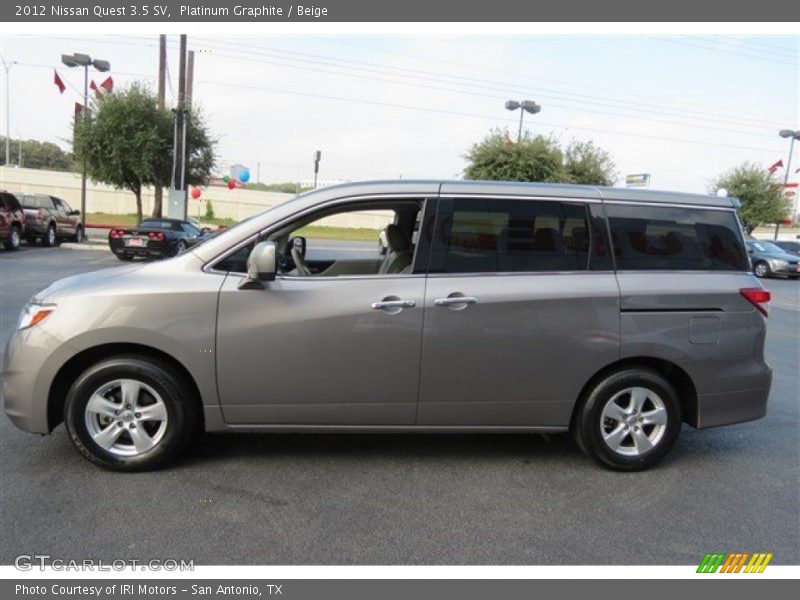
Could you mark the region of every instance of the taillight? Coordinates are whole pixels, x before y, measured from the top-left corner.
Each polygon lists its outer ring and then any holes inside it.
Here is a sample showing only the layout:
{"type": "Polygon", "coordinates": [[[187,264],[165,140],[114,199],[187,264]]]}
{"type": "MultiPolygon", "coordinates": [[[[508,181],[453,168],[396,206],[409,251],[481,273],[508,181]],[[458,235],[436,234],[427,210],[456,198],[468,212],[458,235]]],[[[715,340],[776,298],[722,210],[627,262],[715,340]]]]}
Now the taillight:
{"type": "Polygon", "coordinates": [[[110,230],[109,235],[112,238],[120,238],[124,236],[125,231],[121,229],[114,229],[110,230]]]}
{"type": "Polygon", "coordinates": [[[740,290],[740,294],[765,316],[768,316],[768,304],[771,300],[771,295],[770,291],[762,288],[744,288],[740,290]]]}
{"type": "Polygon", "coordinates": [[[37,212],[36,219],[37,221],[41,221],[44,220],[45,216],[44,210],[40,209],[37,212]]]}
{"type": "Polygon", "coordinates": [[[151,232],[149,233],[148,234],[148,239],[153,240],[162,241],[166,238],[162,232],[151,232]]]}

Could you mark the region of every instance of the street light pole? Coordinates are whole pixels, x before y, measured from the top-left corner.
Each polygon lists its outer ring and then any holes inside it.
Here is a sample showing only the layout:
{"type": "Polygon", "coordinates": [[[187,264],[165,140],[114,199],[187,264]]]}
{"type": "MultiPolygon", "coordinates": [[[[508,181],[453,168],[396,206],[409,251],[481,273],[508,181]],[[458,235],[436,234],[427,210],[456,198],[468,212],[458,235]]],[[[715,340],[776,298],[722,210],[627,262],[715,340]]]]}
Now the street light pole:
{"type": "MultiPolygon", "coordinates": [[[[110,70],[110,62],[100,59],[92,59],[89,55],[80,53],[75,53],[71,55],[62,55],[61,60],[63,64],[70,68],[79,67],[84,67],[84,89],[82,118],[84,125],[88,118],[88,72],[90,65],[100,72],[105,72],[110,70]]],[[[81,214],[85,223],[86,213],[86,194],[87,168],[86,159],[84,156],[82,167],[81,196],[81,214]]]]}
{"type": "Polygon", "coordinates": [[[520,110],[520,117],[518,135],[518,143],[522,140],[523,124],[524,113],[527,112],[534,114],[539,113],[542,107],[533,101],[525,100],[521,102],[510,100],[505,103],[505,108],[510,111],[520,110]]]}
{"type": "MultiPolygon", "coordinates": [[[[791,162],[793,151],[793,147],[795,140],[800,140],[800,130],[792,130],[786,129],[779,132],[779,136],[783,138],[790,138],[790,147],[785,170],[784,180],[782,193],[786,192],[790,172],[791,162]]],[[[797,194],[795,194],[795,198],[793,202],[793,206],[791,218],[792,218],[793,223],[797,212],[797,194]]],[[[777,240],[778,238],[780,227],[780,222],[777,222],[773,239],[777,240]]]]}

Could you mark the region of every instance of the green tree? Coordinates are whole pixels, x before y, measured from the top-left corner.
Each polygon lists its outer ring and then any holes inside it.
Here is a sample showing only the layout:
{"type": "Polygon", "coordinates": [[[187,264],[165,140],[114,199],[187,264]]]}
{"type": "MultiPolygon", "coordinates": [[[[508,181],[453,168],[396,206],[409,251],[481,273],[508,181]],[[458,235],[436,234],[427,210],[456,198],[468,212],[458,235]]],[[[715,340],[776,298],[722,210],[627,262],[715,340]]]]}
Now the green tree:
{"type": "Polygon", "coordinates": [[[608,186],[612,185],[618,177],[616,167],[610,154],[606,151],[598,147],[591,141],[585,142],[573,140],[565,150],[565,166],[570,182],[579,184],[608,186]]]}
{"type": "Polygon", "coordinates": [[[473,145],[465,157],[468,162],[464,172],[466,179],[481,180],[555,182],[566,181],[567,175],[563,163],[563,154],[556,140],[550,137],[532,136],[526,132],[521,141],[511,144],[508,139],[506,131],[495,129],[481,141],[473,145]]]}
{"type": "MultiPolygon", "coordinates": [[[[72,169],[73,163],[71,154],[61,149],[57,144],[50,142],[44,142],[32,139],[21,141],[22,166],[26,168],[62,171],[68,171],[72,169]]],[[[19,162],[20,148],[20,140],[11,138],[10,147],[10,165],[19,162]]],[[[5,137],[0,135],[0,148],[5,148],[5,137]]],[[[4,157],[3,164],[9,164],[4,157]]]]}
{"type": "Polygon", "coordinates": [[[602,185],[611,185],[616,178],[615,166],[609,154],[591,142],[574,141],[564,150],[555,138],[525,133],[520,141],[511,144],[507,130],[495,129],[481,141],[475,144],[465,156],[468,163],[463,175],[468,179],[540,182],[554,182],[602,185]]]}
{"type": "Polygon", "coordinates": [[[729,170],[715,178],[710,184],[708,190],[713,194],[722,189],[727,190],[729,196],[740,199],[741,205],[739,209],[739,217],[748,233],[752,232],[759,225],[779,222],[790,214],[790,201],[781,193],[781,185],[765,167],[750,162],[746,162],[729,170]]]}
{"type": "Polygon", "coordinates": [[[206,202],[205,215],[205,219],[209,220],[213,220],[215,217],[212,201],[209,198],[206,202]]]}
{"type": "MultiPolygon", "coordinates": [[[[145,187],[158,184],[168,186],[171,180],[174,118],[171,110],[158,108],[155,96],[142,84],[134,84],[127,89],[109,94],[97,102],[88,119],[78,122],[75,128],[74,151],[76,162],[86,161],[87,173],[93,180],[109,184],[117,188],[130,190],[136,196],[137,220],[142,220],[141,194],[145,187]]],[[[187,118],[187,185],[203,185],[207,182],[214,163],[214,144],[201,118],[195,113],[190,112],[187,118]]],[[[157,207],[154,216],[160,216],[161,207],[157,207]]]]}

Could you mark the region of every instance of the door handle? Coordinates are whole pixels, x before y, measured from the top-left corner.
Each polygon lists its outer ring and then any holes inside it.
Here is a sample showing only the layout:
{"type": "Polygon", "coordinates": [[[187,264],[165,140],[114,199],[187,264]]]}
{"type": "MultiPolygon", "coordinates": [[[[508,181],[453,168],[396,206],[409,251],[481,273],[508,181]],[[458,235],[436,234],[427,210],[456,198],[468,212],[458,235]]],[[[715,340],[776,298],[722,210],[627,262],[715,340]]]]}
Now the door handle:
{"type": "Polygon", "coordinates": [[[370,305],[372,309],[379,310],[383,310],[388,312],[393,311],[398,311],[405,308],[412,308],[416,306],[416,302],[413,300],[391,299],[387,299],[378,302],[374,302],[370,305]]]}
{"type": "Polygon", "coordinates": [[[466,308],[468,306],[473,305],[478,303],[478,298],[459,295],[451,295],[445,298],[439,298],[434,300],[434,305],[440,307],[466,308]]]}

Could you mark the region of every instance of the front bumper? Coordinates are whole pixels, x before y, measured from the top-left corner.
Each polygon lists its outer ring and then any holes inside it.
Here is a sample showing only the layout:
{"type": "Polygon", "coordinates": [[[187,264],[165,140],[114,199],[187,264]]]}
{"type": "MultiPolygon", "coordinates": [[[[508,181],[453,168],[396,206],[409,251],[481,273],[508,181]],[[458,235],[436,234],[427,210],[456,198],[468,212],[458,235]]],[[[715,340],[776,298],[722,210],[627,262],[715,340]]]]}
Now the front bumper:
{"type": "Polygon", "coordinates": [[[47,334],[37,328],[14,332],[9,340],[4,355],[2,373],[2,394],[4,409],[9,418],[16,427],[28,432],[46,434],[52,430],[48,416],[48,398],[50,387],[56,373],[55,364],[63,364],[53,360],[54,356],[46,351],[45,339],[40,337],[47,334]]]}

